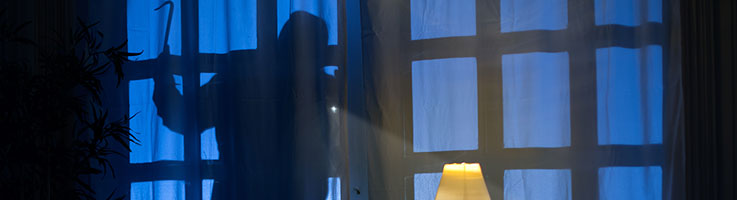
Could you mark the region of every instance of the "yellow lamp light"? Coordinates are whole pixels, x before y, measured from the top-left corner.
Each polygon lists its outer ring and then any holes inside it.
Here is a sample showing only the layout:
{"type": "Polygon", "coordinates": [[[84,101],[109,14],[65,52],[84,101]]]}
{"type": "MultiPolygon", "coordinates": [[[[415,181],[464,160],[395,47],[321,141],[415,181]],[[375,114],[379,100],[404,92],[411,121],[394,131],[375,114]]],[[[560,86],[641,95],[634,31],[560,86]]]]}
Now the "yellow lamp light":
{"type": "Polygon", "coordinates": [[[446,164],[444,167],[439,187],[436,196],[435,200],[490,200],[490,196],[486,187],[479,163],[454,163],[450,164],[446,164]]]}

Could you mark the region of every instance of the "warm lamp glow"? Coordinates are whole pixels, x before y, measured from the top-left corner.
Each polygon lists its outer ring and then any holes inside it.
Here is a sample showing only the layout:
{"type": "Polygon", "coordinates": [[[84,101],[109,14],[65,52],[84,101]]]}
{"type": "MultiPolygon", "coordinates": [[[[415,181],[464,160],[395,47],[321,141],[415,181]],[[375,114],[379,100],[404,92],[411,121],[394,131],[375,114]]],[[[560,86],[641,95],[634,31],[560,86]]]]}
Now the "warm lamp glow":
{"type": "Polygon", "coordinates": [[[435,200],[490,200],[490,196],[486,187],[479,163],[454,163],[450,164],[446,164],[444,167],[439,187],[436,196],[435,200]]]}

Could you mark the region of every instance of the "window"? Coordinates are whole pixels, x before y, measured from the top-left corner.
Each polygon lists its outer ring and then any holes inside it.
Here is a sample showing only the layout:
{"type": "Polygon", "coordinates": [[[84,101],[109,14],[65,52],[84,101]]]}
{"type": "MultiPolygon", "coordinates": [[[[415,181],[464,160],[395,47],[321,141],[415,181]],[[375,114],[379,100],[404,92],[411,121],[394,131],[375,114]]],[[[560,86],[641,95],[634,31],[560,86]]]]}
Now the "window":
{"type": "Polygon", "coordinates": [[[662,199],[662,181],[662,171],[660,166],[643,166],[641,167],[604,167],[598,169],[599,185],[599,199],[607,200],[612,199],[662,199]]]}
{"type": "Polygon", "coordinates": [[[137,115],[130,122],[130,129],[137,134],[136,138],[140,140],[140,145],[136,145],[131,141],[130,163],[148,163],[167,160],[172,161],[184,161],[184,152],[183,148],[184,144],[183,137],[180,133],[173,131],[163,123],[162,119],[158,114],[156,104],[153,102],[154,82],[152,78],[138,80],[133,80],[129,82],[129,113],[137,115]]]}
{"type": "Polygon", "coordinates": [[[475,0],[412,0],[411,3],[412,20],[411,29],[413,40],[439,38],[445,37],[474,36],[476,33],[476,29],[475,0]]]}
{"type": "MultiPolygon", "coordinates": [[[[166,35],[166,27],[167,20],[161,20],[168,18],[170,9],[167,6],[155,11],[154,9],[160,6],[165,1],[155,1],[133,0],[127,2],[126,14],[127,18],[128,52],[143,52],[143,54],[130,58],[131,60],[136,61],[154,59],[158,57],[162,52],[171,55],[181,55],[181,10],[177,8],[171,9],[173,10],[169,33],[170,34],[166,35]],[[165,44],[169,46],[169,52],[163,52],[164,48],[163,42],[167,36],[168,39],[165,44]]],[[[180,5],[180,0],[172,0],[174,5],[180,5]]]]}
{"type": "Polygon", "coordinates": [[[257,0],[203,0],[198,2],[199,28],[199,51],[202,53],[217,53],[221,54],[236,50],[256,49],[258,41],[257,34],[257,0]]]}
{"type": "Polygon", "coordinates": [[[477,113],[478,109],[477,100],[476,62],[474,58],[455,58],[451,59],[424,60],[412,62],[413,104],[413,125],[415,132],[414,143],[414,152],[465,150],[476,150],[478,146],[477,134],[478,130],[477,113]]]}
{"type": "Polygon", "coordinates": [[[439,186],[442,175],[442,173],[418,173],[414,175],[414,193],[415,199],[435,199],[435,195],[439,186]]]}
{"type": "Polygon", "coordinates": [[[595,0],[595,19],[596,25],[616,24],[628,26],[638,26],[643,23],[650,22],[661,23],[663,18],[662,13],[662,0],[595,0]]]}
{"type": "Polygon", "coordinates": [[[173,199],[184,199],[185,192],[184,181],[172,180],[162,180],[158,181],[136,182],[131,183],[131,191],[130,200],[149,200],[154,199],[158,200],[173,199]]]}
{"type": "Polygon", "coordinates": [[[277,33],[281,33],[282,28],[288,20],[290,15],[291,14],[298,11],[304,11],[324,19],[327,25],[328,33],[328,45],[338,45],[338,1],[336,0],[327,1],[321,0],[299,0],[295,1],[291,0],[277,0],[277,33]]]}
{"type": "Polygon", "coordinates": [[[568,18],[568,9],[567,0],[550,0],[546,1],[536,0],[501,0],[500,4],[501,8],[501,32],[513,32],[537,30],[562,30],[567,28],[568,18]]]}
{"type": "Polygon", "coordinates": [[[571,174],[569,169],[526,169],[524,170],[505,170],[504,175],[504,199],[521,199],[525,200],[540,199],[571,199],[571,174]]]}
{"type": "Polygon", "coordinates": [[[640,154],[664,154],[663,141],[669,137],[663,130],[663,75],[668,59],[665,54],[668,37],[636,36],[642,30],[657,32],[666,30],[670,23],[662,11],[669,1],[657,0],[503,0],[494,1],[466,0],[450,3],[446,0],[407,0],[397,5],[409,5],[401,9],[388,9],[402,12],[401,42],[410,51],[401,58],[410,62],[396,62],[400,72],[411,72],[399,76],[407,86],[402,90],[410,94],[403,96],[403,121],[405,145],[402,160],[407,169],[404,194],[410,199],[434,199],[444,162],[480,162],[493,199],[662,199],[663,171],[669,166],[660,158],[643,158],[640,154]]]}
{"type": "Polygon", "coordinates": [[[546,53],[542,52],[535,52],[531,53],[502,55],[502,60],[504,136],[504,148],[549,147],[561,147],[570,146],[570,96],[568,67],[569,63],[567,52],[546,53]]]}
{"type": "Polygon", "coordinates": [[[597,49],[596,53],[597,65],[597,102],[598,140],[600,145],[621,144],[637,145],[662,143],[662,109],[663,105],[662,50],[661,46],[651,45],[640,49],[614,47],[597,49]]]}
{"type": "MultiPolygon", "coordinates": [[[[165,0],[127,0],[127,23],[128,51],[145,53],[131,58],[134,62],[128,65],[126,71],[128,110],[129,115],[137,114],[130,125],[133,132],[141,141],[142,145],[131,145],[132,150],[125,178],[131,199],[151,200],[156,199],[210,199],[218,197],[218,187],[222,187],[229,174],[218,172],[226,169],[223,145],[218,138],[218,126],[223,120],[217,102],[208,102],[208,97],[220,95],[215,88],[225,88],[223,77],[233,70],[256,62],[245,59],[230,62],[223,62],[230,58],[249,58],[274,52],[266,50],[262,53],[258,46],[268,45],[276,46],[276,38],[271,27],[281,30],[293,12],[306,11],[325,20],[328,30],[327,63],[320,75],[336,77],[336,72],[343,66],[338,25],[338,0],[316,0],[296,1],[280,0],[274,4],[277,8],[273,13],[259,13],[258,5],[270,4],[272,0],[195,0],[196,5],[181,5],[194,2],[174,0],[169,3],[165,0]],[[183,38],[196,38],[196,41],[183,41],[183,38]],[[207,109],[193,110],[193,106],[207,109]],[[187,115],[198,111],[195,117],[187,115]],[[198,14],[192,18],[186,18],[194,13],[198,14]],[[195,30],[186,33],[182,30],[195,30]]],[[[328,200],[340,199],[342,187],[340,177],[342,172],[332,169],[330,178],[326,179],[328,200]]]]}

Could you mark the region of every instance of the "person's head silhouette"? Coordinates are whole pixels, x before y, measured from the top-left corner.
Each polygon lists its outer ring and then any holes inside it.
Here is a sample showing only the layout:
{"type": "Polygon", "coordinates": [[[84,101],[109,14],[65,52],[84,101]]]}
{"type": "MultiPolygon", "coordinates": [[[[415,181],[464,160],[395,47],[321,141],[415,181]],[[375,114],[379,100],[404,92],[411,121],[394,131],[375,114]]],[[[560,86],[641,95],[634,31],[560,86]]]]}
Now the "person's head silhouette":
{"type": "Polygon", "coordinates": [[[307,12],[299,11],[291,14],[290,19],[286,22],[279,35],[276,58],[280,68],[287,72],[286,76],[288,81],[292,110],[293,130],[283,131],[288,136],[282,138],[286,162],[289,163],[284,171],[289,171],[285,177],[286,181],[292,183],[284,189],[290,190],[289,199],[324,199],[327,193],[328,166],[328,146],[327,137],[328,127],[325,100],[325,77],[320,71],[325,65],[328,36],[327,26],[324,20],[307,12]]]}
{"type": "MultiPolygon", "coordinates": [[[[240,124],[222,124],[218,129],[217,137],[220,160],[231,165],[226,173],[232,176],[224,180],[215,180],[212,199],[229,199],[233,198],[254,199],[324,199],[327,193],[328,165],[327,117],[325,101],[325,76],[320,71],[325,64],[328,42],[328,30],[324,20],[307,12],[298,11],[291,14],[289,19],[284,25],[276,43],[276,51],[256,50],[261,57],[255,60],[238,58],[238,62],[231,64],[245,67],[258,75],[258,81],[248,81],[255,78],[236,73],[218,75],[228,77],[235,81],[221,81],[230,84],[224,88],[247,88],[236,92],[256,96],[271,102],[249,101],[244,104],[232,104],[241,108],[253,108],[257,105],[265,105],[274,107],[258,107],[264,109],[241,109],[219,110],[214,112],[231,112],[224,115],[238,119],[231,122],[240,124]],[[239,84],[253,84],[248,87],[243,87],[239,84]],[[278,66],[270,66],[266,63],[276,63],[278,66]],[[268,96],[262,93],[275,94],[279,95],[268,96]]],[[[183,95],[176,90],[171,72],[166,68],[162,68],[153,76],[156,82],[155,101],[165,125],[179,132],[183,131],[183,121],[179,111],[183,106],[184,100],[183,95]]],[[[199,132],[215,126],[215,120],[206,120],[198,126],[199,132]]],[[[201,100],[198,109],[218,109],[201,100]]],[[[206,87],[199,87],[199,95],[208,95],[202,89],[206,87]]],[[[200,110],[200,119],[210,111],[200,110]]],[[[229,52],[233,58],[244,54],[229,52]]]]}
{"type": "Polygon", "coordinates": [[[328,37],[327,30],[327,26],[324,20],[307,12],[302,11],[298,11],[291,14],[289,19],[284,25],[278,39],[278,53],[277,58],[281,65],[291,66],[298,70],[305,67],[313,68],[322,67],[324,64],[328,37]]]}

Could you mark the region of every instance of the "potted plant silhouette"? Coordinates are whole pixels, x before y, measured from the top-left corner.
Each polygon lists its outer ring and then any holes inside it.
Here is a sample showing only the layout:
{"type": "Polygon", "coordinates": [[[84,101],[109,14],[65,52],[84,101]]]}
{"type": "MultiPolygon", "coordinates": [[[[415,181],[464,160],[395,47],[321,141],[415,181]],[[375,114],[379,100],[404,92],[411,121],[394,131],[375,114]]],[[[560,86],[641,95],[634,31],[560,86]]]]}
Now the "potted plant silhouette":
{"type": "MultiPolygon", "coordinates": [[[[90,175],[115,176],[115,172],[108,158],[112,155],[128,156],[117,150],[121,146],[130,152],[130,142],[137,143],[128,126],[128,122],[132,117],[125,116],[114,119],[101,104],[102,81],[98,78],[104,73],[112,69],[117,76],[117,84],[123,79],[123,64],[129,61],[127,57],[141,54],[124,51],[127,42],[108,48],[102,48],[103,33],[94,30],[95,24],[86,24],[80,21],[76,29],[53,37],[53,45],[41,45],[19,33],[30,23],[15,24],[3,19],[0,23],[0,130],[3,134],[0,140],[0,191],[5,199],[94,199],[95,191],[83,177],[90,175]],[[13,52],[21,49],[30,49],[35,54],[19,54],[13,52]]],[[[113,198],[114,192],[107,199],[113,198]]]]}

